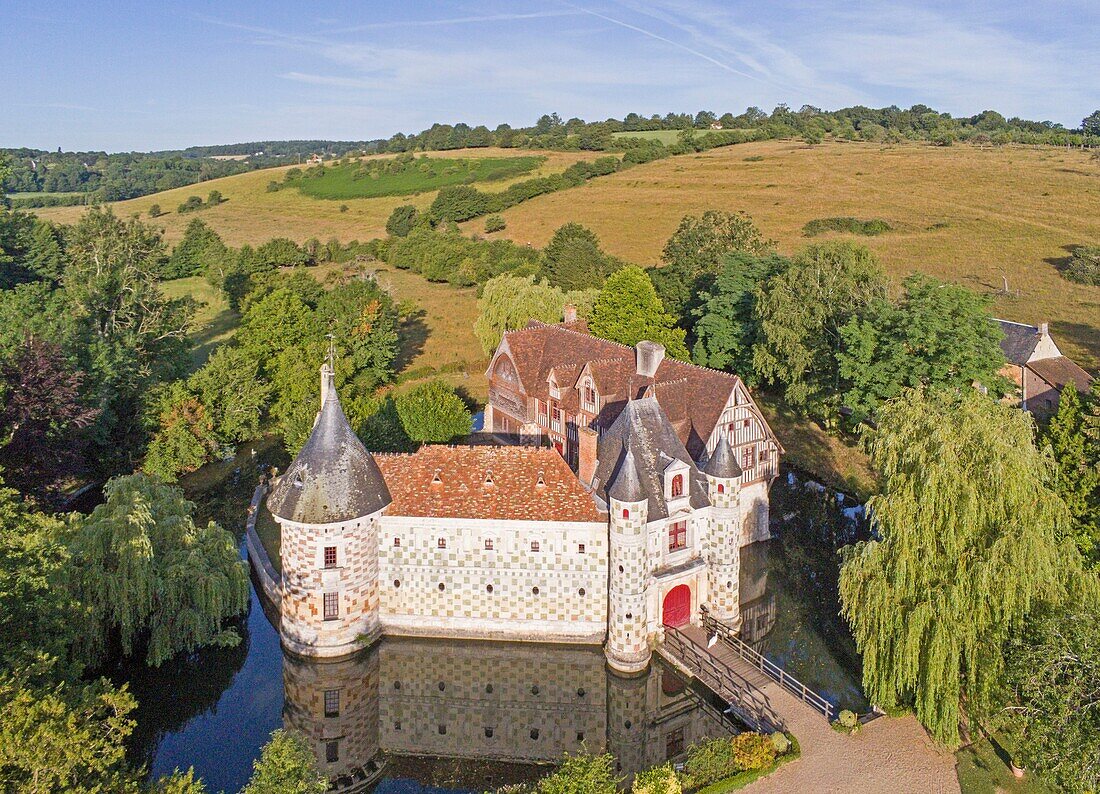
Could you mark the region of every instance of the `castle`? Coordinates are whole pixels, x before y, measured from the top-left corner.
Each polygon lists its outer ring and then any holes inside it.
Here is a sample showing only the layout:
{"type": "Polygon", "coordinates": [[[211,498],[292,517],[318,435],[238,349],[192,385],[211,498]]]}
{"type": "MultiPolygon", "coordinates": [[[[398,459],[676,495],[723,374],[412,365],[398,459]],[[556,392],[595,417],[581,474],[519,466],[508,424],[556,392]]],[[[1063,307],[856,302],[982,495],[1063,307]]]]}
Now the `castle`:
{"type": "Polygon", "coordinates": [[[281,576],[255,564],[279,602],[282,641],[295,654],[319,657],[343,657],[386,635],[602,644],[610,667],[626,674],[644,670],[664,628],[696,621],[703,605],[728,624],[740,626],[739,573],[741,547],[768,537],[768,487],[776,475],[781,447],[739,378],[665,358],[662,346],[645,341],[632,348],[590,336],[580,322],[567,314],[564,324],[535,323],[505,336],[489,367],[490,397],[485,424],[495,444],[470,446],[426,446],[411,454],[371,454],[355,436],[342,410],[329,364],[322,366],[321,408],[311,435],[291,465],[274,483],[265,503],[281,532],[281,576]]]}

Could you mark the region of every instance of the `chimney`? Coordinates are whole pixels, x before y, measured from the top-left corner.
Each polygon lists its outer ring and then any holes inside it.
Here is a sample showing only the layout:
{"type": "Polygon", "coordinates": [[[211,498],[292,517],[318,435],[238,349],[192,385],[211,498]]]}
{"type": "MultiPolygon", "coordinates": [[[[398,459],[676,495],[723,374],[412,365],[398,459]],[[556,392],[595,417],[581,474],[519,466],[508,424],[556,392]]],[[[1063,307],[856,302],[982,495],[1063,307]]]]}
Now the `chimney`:
{"type": "Polygon", "coordinates": [[[320,384],[321,398],[321,408],[323,409],[330,391],[335,389],[334,380],[334,371],[327,361],[326,363],[321,366],[320,372],[321,378],[320,384]]]}
{"type": "Polygon", "coordinates": [[[635,347],[636,351],[636,369],[637,375],[650,378],[654,378],[657,370],[665,356],[665,349],[661,344],[644,340],[638,342],[635,347]]]}
{"type": "Polygon", "coordinates": [[[1047,336],[1049,331],[1048,329],[1049,327],[1047,322],[1042,322],[1039,326],[1039,336],[1043,337],[1047,336]]]}
{"type": "Polygon", "coordinates": [[[590,487],[596,471],[598,434],[592,427],[580,427],[578,431],[578,478],[584,486],[590,487]]]}
{"type": "Polygon", "coordinates": [[[571,323],[577,321],[577,309],[576,305],[570,303],[563,306],[563,321],[566,323],[571,323]]]}

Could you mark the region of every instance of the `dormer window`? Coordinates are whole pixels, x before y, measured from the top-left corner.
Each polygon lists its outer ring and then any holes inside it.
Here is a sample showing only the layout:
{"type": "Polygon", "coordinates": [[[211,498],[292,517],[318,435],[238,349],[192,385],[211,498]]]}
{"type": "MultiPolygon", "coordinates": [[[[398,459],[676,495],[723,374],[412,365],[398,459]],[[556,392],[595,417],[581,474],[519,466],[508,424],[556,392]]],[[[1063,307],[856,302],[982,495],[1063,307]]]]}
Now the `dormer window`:
{"type": "Polygon", "coordinates": [[[546,485],[544,477],[544,473],[540,470],[537,478],[536,487],[540,488],[544,488],[546,485]]]}
{"type": "Polygon", "coordinates": [[[433,485],[442,485],[442,479],[440,475],[441,473],[441,469],[436,469],[433,476],[431,483],[433,485]]]}
{"type": "Polygon", "coordinates": [[[485,479],[483,484],[487,487],[490,487],[494,485],[493,477],[491,470],[487,470],[485,479]]]}
{"type": "Polygon", "coordinates": [[[682,474],[675,474],[671,481],[671,494],[672,498],[678,498],[683,496],[684,492],[684,478],[682,474]]]}

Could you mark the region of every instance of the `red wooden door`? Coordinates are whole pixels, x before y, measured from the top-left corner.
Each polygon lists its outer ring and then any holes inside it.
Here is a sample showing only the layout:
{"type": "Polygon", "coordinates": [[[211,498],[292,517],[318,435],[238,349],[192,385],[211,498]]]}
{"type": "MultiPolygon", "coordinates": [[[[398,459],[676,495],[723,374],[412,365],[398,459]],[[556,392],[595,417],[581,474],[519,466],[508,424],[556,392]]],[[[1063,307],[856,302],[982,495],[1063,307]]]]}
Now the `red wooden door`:
{"type": "Polygon", "coordinates": [[[664,600],[662,614],[663,624],[672,627],[678,627],[686,624],[690,621],[691,603],[691,594],[688,585],[679,585],[668,592],[664,600]]]}

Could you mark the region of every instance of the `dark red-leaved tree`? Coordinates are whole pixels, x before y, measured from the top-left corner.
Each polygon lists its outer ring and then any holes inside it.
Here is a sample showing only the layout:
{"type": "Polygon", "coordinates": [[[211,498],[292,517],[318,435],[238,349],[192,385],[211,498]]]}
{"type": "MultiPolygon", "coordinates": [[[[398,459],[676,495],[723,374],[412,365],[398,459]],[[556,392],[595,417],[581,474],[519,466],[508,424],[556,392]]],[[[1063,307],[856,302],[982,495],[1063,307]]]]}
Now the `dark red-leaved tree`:
{"type": "Polygon", "coordinates": [[[98,417],[99,410],[87,407],[80,398],[84,372],[72,370],[58,346],[28,336],[23,346],[14,356],[0,364],[0,464],[6,482],[26,494],[47,502],[56,502],[63,486],[83,469],[85,440],[83,431],[98,417]]]}

